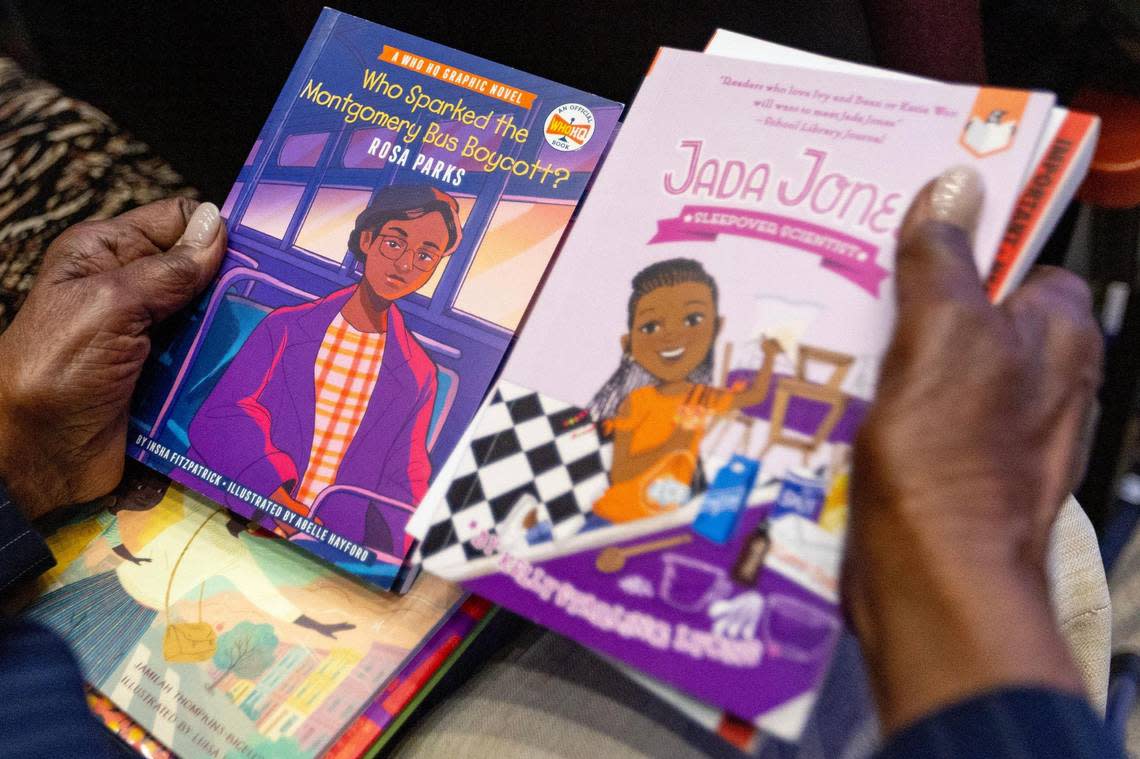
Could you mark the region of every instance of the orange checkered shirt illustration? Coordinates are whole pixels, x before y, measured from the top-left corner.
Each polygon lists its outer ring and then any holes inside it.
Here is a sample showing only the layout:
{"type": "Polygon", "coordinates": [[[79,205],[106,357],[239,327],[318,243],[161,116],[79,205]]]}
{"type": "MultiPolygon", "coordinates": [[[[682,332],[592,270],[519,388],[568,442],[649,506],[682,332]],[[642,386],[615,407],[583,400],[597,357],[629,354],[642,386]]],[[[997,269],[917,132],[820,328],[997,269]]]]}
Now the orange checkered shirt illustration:
{"type": "Polygon", "coordinates": [[[378,378],[386,337],[386,333],[366,333],[356,330],[338,313],[326,331],[314,367],[315,396],[316,400],[313,441],[309,462],[296,497],[298,501],[311,506],[322,491],[333,484],[346,451],[361,423],[378,378]]]}

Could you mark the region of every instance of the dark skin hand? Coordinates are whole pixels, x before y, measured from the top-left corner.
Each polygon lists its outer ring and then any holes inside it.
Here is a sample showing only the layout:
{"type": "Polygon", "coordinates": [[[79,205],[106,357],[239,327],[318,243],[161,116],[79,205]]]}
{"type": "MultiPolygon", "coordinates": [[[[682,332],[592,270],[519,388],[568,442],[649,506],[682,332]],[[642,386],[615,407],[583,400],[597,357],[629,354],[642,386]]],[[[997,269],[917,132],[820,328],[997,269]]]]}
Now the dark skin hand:
{"type": "Polygon", "coordinates": [[[29,518],[37,518],[61,505],[91,500],[110,492],[122,477],[130,398],[151,345],[149,332],[154,324],[184,307],[212,280],[225,250],[225,232],[215,206],[180,198],[156,202],[109,220],[79,223],[62,234],[48,248],[38,280],[10,327],[0,335],[0,477],[29,518]]]}
{"type": "Polygon", "coordinates": [[[884,730],[888,735],[943,706],[1001,687],[1038,686],[1083,694],[1083,683],[1051,613],[1045,556],[1051,525],[1078,476],[1083,428],[1100,379],[1101,343],[1086,285],[1074,275],[1056,268],[1038,267],[1002,306],[989,303],[972,259],[970,240],[981,204],[981,181],[969,171],[951,170],[925,188],[912,205],[901,231],[896,269],[899,322],[882,368],[876,400],[857,439],[851,485],[851,518],[843,576],[844,604],[866,656],[884,730]]]}

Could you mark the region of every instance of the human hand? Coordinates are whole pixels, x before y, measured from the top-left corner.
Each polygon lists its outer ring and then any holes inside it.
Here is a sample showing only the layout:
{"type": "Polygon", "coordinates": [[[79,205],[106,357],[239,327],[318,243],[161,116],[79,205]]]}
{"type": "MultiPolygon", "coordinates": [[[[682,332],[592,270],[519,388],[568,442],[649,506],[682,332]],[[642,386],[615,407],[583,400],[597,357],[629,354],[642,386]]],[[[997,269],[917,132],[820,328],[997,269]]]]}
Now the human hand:
{"type": "Polygon", "coordinates": [[[922,189],[901,229],[896,271],[899,322],[883,364],[875,401],[861,429],[855,449],[851,486],[851,517],[843,577],[844,603],[869,662],[883,727],[888,734],[938,708],[985,691],[1007,686],[1038,685],[1079,693],[1083,685],[1052,617],[1046,571],[1046,552],[1051,524],[1079,475],[1082,432],[1099,382],[1102,347],[1087,287],[1077,277],[1057,268],[1039,267],[1002,306],[989,303],[971,255],[971,237],[982,202],[981,178],[968,169],[953,169],[922,189]]]}
{"type": "Polygon", "coordinates": [[[225,249],[225,235],[216,206],[178,198],[149,204],[109,220],[83,222],[68,229],[49,246],[36,283],[10,327],[0,335],[0,477],[29,518],[36,518],[63,504],[90,500],[111,491],[122,476],[130,398],[151,345],[149,331],[153,325],[187,305],[213,278],[225,249]]]}

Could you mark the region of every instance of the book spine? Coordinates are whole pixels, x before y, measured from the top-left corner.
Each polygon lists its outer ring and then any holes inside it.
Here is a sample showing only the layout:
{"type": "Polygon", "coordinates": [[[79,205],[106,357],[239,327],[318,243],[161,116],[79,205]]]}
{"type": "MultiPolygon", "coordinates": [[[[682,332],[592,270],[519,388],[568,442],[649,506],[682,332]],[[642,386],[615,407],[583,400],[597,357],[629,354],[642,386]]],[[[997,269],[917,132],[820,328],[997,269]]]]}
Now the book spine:
{"type": "Polygon", "coordinates": [[[1059,202],[1058,193],[1081,150],[1081,144],[1095,127],[1096,117],[1077,112],[1069,112],[1038,163],[1017,202],[986,283],[987,291],[992,301],[998,301],[1017,283],[1009,278],[1028,267],[1018,265],[1029,252],[1031,244],[1038,233],[1043,219],[1054,203],[1059,202]]]}

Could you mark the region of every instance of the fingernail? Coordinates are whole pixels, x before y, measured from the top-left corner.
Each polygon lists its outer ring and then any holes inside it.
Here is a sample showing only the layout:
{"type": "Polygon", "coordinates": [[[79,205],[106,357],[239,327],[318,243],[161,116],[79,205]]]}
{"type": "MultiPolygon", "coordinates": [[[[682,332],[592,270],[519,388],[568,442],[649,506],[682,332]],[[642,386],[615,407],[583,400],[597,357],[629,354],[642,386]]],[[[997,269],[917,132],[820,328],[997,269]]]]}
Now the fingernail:
{"type": "Polygon", "coordinates": [[[220,216],[218,208],[213,203],[205,202],[197,207],[190,218],[184,231],[177,244],[200,248],[208,246],[216,237],[220,226],[220,216]]]}
{"type": "Polygon", "coordinates": [[[970,166],[956,166],[947,170],[934,181],[929,198],[930,219],[956,226],[969,232],[973,232],[979,217],[984,197],[984,188],[981,176],[970,166]]]}

